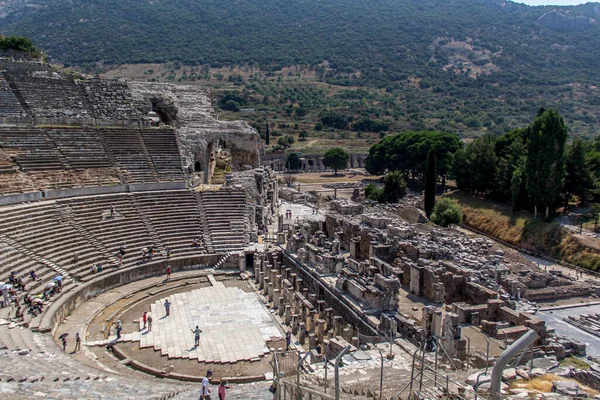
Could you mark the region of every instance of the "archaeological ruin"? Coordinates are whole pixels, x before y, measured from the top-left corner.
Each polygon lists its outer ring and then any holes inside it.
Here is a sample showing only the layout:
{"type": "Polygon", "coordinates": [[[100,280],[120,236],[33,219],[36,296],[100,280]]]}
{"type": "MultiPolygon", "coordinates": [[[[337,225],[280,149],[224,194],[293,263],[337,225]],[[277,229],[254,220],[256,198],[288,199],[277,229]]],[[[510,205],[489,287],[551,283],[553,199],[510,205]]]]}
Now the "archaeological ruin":
{"type": "MultiPolygon", "coordinates": [[[[536,339],[503,370],[502,396],[536,396],[528,389],[516,390],[515,383],[553,373],[585,388],[599,386],[597,374],[558,365],[569,356],[585,357],[587,343],[556,331],[539,313],[539,304],[573,298],[591,298],[600,294],[600,283],[595,277],[563,268],[545,267],[498,243],[459,227],[441,228],[430,223],[423,213],[420,193],[412,192],[399,203],[384,205],[365,200],[363,182],[323,184],[332,194],[299,191],[292,185],[285,187],[279,172],[286,170],[284,158],[266,154],[258,133],[244,122],[217,120],[210,91],[200,86],[118,80],[69,72],[38,61],[0,59],[0,289],[2,293],[0,317],[0,392],[29,399],[43,392],[50,398],[197,398],[198,385],[208,369],[215,371],[210,384],[225,380],[234,385],[229,399],[326,399],[473,398],[493,394],[492,370],[508,349],[530,335],[536,339]],[[338,189],[352,194],[338,199],[338,189]]],[[[574,326],[598,336],[598,313],[566,319],[574,326]]],[[[304,156],[302,172],[321,172],[325,169],[320,156],[304,156]]],[[[365,156],[353,155],[350,168],[364,168],[365,156]]],[[[575,390],[570,383],[556,386],[567,392],[575,390]]]]}

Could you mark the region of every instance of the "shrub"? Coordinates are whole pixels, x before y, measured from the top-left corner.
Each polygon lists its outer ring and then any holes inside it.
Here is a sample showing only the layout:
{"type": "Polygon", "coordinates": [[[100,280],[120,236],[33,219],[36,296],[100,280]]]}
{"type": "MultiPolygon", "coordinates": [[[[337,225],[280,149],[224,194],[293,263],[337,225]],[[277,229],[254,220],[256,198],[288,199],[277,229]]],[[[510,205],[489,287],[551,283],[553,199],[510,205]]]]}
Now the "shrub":
{"type": "Polygon", "coordinates": [[[374,184],[370,184],[366,186],[365,191],[365,197],[370,200],[381,202],[383,198],[383,189],[378,187],[374,184]]]}
{"type": "Polygon", "coordinates": [[[384,201],[389,202],[396,202],[406,195],[406,191],[407,187],[406,183],[399,171],[388,172],[384,178],[384,182],[383,197],[384,201]]]}
{"type": "Polygon", "coordinates": [[[433,212],[431,216],[431,221],[438,225],[443,227],[447,227],[451,225],[456,225],[461,223],[462,219],[462,210],[459,204],[455,201],[451,199],[447,198],[440,198],[436,203],[434,207],[433,212]]]}

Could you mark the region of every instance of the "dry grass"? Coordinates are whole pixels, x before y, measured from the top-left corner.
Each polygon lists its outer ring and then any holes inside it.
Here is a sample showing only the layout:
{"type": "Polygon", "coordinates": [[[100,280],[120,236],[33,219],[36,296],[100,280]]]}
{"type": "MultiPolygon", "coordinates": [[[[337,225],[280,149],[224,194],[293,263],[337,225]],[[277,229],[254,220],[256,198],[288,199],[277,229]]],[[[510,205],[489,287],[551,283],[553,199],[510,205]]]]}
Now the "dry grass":
{"type": "Polygon", "coordinates": [[[531,215],[524,212],[512,213],[511,205],[491,201],[475,196],[466,194],[459,191],[455,191],[445,195],[459,202],[463,210],[465,224],[507,242],[516,244],[521,242],[522,237],[525,225],[532,221],[531,215]]]}
{"type": "Polygon", "coordinates": [[[531,213],[521,211],[513,214],[512,209],[510,205],[465,194],[459,191],[455,191],[445,195],[458,201],[463,209],[464,223],[469,226],[509,243],[527,248],[534,251],[592,270],[600,270],[600,251],[587,245],[568,232],[557,223],[546,223],[539,220],[534,220],[531,213]]]}
{"type": "MultiPolygon", "coordinates": [[[[296,179],[295,183],[310,184],[322,184],[338,182],[359,182],[367,178],[363,175],[348,173],[343,173],[339,172],[337,176],[334,176],[333,172],[328,172],[326,173],[300,173],[292,174],[296,179]]],[[[372,180],[377,180],[379,177],[370,176],[369,179],[372,180]]]]}
{"type": "Polygon", "coordinates": [[[584,361],[576,357],[572,356],[571,356],[564,359],[559,364],[563,367],[573,367],[579,370],[588,370],[590,369],[590,365],[584,361]]]}

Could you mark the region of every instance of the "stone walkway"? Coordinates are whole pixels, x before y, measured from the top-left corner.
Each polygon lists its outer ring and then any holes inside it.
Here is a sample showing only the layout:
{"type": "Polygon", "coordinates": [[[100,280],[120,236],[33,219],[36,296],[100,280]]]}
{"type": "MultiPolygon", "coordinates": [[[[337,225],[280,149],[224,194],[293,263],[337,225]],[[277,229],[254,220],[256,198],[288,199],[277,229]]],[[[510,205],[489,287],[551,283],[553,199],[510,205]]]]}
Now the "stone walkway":
{"type": "MultiPolygon", "coordinates": [[[[196,359],[200,362],[215,363],[228,363],[257,360],[270,352],[265,342],[275,339],[282,339],[282,335],[271,315],[257,296],[253,293],[247,293],[237,288],[226,287],[209,275],[212,286],[172,295],[167,298],[172,304],[168,318],[163,305],[167,297],[159,299],[151,305],[151,314],[153,318],[153,325],[151,333],[144,329],[140,318],[140,331],[122,335],[120,342],[139,341],[141,348],[152,348],[171,358],[196,359]],[[193,330],[197,324],[202,331],[199,347],[195,347],[193,330]]],[[[108,341],[87,342],[88,346],[103,345],[108,341]]]]}

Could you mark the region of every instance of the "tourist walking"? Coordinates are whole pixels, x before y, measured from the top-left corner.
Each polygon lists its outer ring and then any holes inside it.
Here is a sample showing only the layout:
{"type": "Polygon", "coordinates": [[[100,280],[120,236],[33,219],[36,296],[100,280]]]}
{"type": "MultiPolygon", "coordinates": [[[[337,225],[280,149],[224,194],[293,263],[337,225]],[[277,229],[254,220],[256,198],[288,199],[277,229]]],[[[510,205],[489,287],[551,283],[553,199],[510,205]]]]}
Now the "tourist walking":
{"type": "Polygon", "coordinates": [[[203,377],[202,381],[201,394],[200,399],[203,400],[211,400],[210,394],[209,383],[209,379],[213,374],[212,370],[208,370],[205,377],[203,377]]]}
{"type": "Polygon", "coordinates": [[[167,247],[166,250],[166,256],[167,260],[170,260],[171,256],[171,251],[170,247],[167,247]]]}
{"type": "Polygon", "coordinates": [[[63,351],[66,351],[67,342],[66,338],[66,334],[62,334],[60,338],[62,342],[63,351]]]}
{"type": "Polygon", "coordinates": [[[197,325],[195,329],[191,329],[192,333],[194,333],[195,347],[197,347],[199,346],[200,338],[200,333],[202,333],[202,330],[199,329],[199,325],[198,327],[197,325]]]}
{"type": "Polygon", "coordinates": [[[74,352],[76,352],[80,351],[81,343],[81,338],[79,333],[77,331],[75,339],[76,344],[75,345],[74,352]]]}
{"type": "Polygon", "coordinates": [[[167,280],[170,280],[170,278],[172,270],[170,265],[168,265],[166,269],[167,280]]]}
{"type": "Polygon", "coordinates": [[[148,312],[144,312],[142,319],[143,319],[143,328],[141,329],[146,329],[148,316],[147,313],[148,312]]]}
{"type": "Polygon", "coordinates": [[[230,389],[229,388],[227,385],[228,382],[225,380],[221,380],[221,381],[218,388],[218,396],[219,400],[225,400],[226,398],[226,389],[230,389]]]}
{"type": "Polygon", "coordinates": [[[122,324],[120,320],[117,320],[117,323],[116,330],[117,339],[118,341],[121,337],[121,332],[123,328],[122,324]]]}
{"type": "Polygon", "coordinates": [[[164,306],[166,313],[167,318],[170,314],[170,310],[171,304],[168,299],[166,299],[164,305],[164,306]]]}
{"type": "Polygon", "coordinates": [[[147,332],[151,332],[152,330],[152,322],[153,320],[151,315],[149,315],[147,321],[148,325],[148,329],[147,332]]]}

